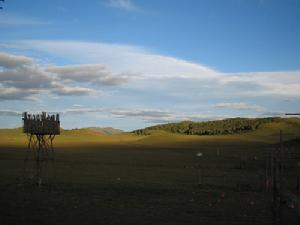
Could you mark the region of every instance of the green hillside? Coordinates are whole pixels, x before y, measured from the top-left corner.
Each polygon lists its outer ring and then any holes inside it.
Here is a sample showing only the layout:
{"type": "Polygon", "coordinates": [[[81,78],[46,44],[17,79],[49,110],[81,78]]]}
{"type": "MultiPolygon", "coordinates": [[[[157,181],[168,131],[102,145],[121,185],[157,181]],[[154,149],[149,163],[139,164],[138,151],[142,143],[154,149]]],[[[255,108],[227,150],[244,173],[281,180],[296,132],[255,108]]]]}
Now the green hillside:
{"type": "Polygon", "coordinates": [[[163,131],[180,134],[193,135],[215,135],[238,134],[245,133],[258,130],[262,128],[271,124],[276,127],[276,125],[287,125],[300,128],[300,118],[284,118],[272,117],[270,118],[236,118],[221,120],[212,121],[204,122],[199,122],[185,121],[177,123],[171,123],[153,126],[133,131],[134,134],[145,135],[151,134],[154,131],[163,131]]]}
{"type": "MultiPolygon", "coordinates": [[[[174,146],[179,147],[186,146],[188,142],[190,145],[204,143],[243,142],[278,143],[279,131],[283,130],[284,140],[291,140],[296,138],[300,138],[300,118],[275,118],[253,119],[248,119],[236,118],[217,121],[203,122],[198,123],[188,121],[154,126],[128,133],[127,132],[119,133],[104,132],[96,128],[85,128],[69,130],[61,129],[61,134],[55,138],[55,146],[68,146],[80,144],[94,145],[103,144],[132,144],[152,146],[156,145],[167,146],[174,146]]],[[[21,128],[15,129],[0,129],[0,146],[26,146],[28,141],[21,128]]]]}

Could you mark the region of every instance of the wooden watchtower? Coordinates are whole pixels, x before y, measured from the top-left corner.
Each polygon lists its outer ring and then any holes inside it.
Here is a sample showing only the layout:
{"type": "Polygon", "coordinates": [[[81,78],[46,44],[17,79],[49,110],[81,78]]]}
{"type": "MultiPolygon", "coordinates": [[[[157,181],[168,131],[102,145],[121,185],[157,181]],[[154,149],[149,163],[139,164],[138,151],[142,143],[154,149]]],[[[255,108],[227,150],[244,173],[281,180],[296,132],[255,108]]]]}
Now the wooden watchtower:
{"type": "Polygon", "coordinates": [[[30,153],[33,153],[35,163],[36,167],[35,174],[35,180],[40,187],[42,183],[42,169],[44,163],[50,160],[54,163],[54,154],[53,141],[56,135],[60,135],[60,123],[59,114],[51,115],[44,112],[40,114],[31,114],[24,112],[22,117],[23,123],[23,131],[27,136],[28,141],[28,145],[26,157],[24,163],[24,174],[29,157],[30,153]]]}

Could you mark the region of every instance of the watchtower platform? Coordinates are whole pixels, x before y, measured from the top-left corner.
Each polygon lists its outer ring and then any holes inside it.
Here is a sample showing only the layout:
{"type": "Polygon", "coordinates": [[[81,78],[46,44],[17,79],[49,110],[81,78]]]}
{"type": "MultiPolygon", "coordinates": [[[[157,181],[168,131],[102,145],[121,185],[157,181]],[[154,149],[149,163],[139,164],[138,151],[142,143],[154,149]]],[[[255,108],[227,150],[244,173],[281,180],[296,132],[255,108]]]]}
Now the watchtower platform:
{"type": "Polygon", "coordinates": [[[32,176],[39,186],[43,185],[42,184],[42,171],[48,161],[51,161],[54,169],[54,154],[53,141],[56,135],[60,135],[60,123],[59,114],[50,115],[43,111],[41,114],[30,114],[24,111],[22,121],[23,119],[23,133],[27,134],[28,142],[28,146],[26,156],[24,162],[24,172],[23,179],[26,178],[26,173],[28,176],[27,168],[29,164],[30,155],[32,155],[35,162],[35,171],[33,176],[29,175],[32,179],[32,176]]]}

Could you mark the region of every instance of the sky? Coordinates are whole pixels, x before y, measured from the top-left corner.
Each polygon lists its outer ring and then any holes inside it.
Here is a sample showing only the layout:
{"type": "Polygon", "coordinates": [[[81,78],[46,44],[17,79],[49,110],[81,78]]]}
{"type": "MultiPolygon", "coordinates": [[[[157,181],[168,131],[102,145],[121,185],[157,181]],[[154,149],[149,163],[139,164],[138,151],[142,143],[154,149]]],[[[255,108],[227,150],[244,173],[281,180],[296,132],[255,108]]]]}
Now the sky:
{"type": "Polygon", "coordinates": [[[68,129],[93,126],[118,128],[128,131],[160,123],[176,122],[184,120],[203,121],[236,117],[259,117],[282,116],[286,113],[300,112],[300,0],[156,0],[98,0],[82,1],[60,0],[33,0],[29,1],[13,0],[6,0],[0,4],[3,8],[0,12],[0,128],[22,127],[21,113],[25,111],[36,113],[44,111],[61,114],[61,126],[68,129]]]}

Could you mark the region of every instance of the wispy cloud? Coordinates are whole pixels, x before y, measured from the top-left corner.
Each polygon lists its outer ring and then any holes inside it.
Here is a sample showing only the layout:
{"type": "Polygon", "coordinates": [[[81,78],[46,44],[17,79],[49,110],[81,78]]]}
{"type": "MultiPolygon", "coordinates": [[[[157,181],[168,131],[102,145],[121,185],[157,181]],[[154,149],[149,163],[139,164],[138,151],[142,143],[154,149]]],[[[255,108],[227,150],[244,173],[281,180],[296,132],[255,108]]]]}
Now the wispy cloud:
{"type": "Polygon", "coordinates": [[[67,41],[57,41],[35,40],[27,40],[25,41],[9,42],[0,44],[0,47],[9,48],[14,48],[26,50],[36,50],[70,59],[78,63],[100,64],[109,66],[114,74],[122,74],[122,73],[134,75],[139,78],[151,78],[155,79],[176,78],[189,78],[208,79],[218,75],[217,71],[209,67],[204,65],[173,57],[154,53],[150,50],[137,46],[105,43],[93,42],[67,41]]]}
{"type": "Polygon", "coordinates": [[[16,116],[18,117],[22,115],[22,112],[17,111],[13,110],[12,110],[6,109],[8,110],[0,110],[0,116],[16,116]]]}
{"type": "Polygon", "coordinates": [[[0,15],[0,26],[25,26],[44,25],[48,25],[52,23],[43,20],[26,16],[22,15],[17,15],[19,14],[1,12],[0,15]]]}
{"type": "Polygon", "coordinates": [[[71,106],[76,107],[83,107],[83,105],[79,104],[74,104],[71,106]]]}
{"type": "Polygon", "coordinates": [[[220,84],[229,87],[239,88],[243,91],[244,95],[255,96],[267,96],[265,95],[274,96],[294,96],[292,97],[300,96],[300,71],[277,71],[273,72],[255,72],[243,73],[227,74],[220,80],[220,84]]]}
{"type": "Polygon", "coordinates": [[[108,2],[108,6],[131,12],[141,12],[141,9],[134,4],[131,0],[109,0],[108,2]]]}
{"type": "Polygon", "coordinates": [[[107,114],[114,117],[119,118],[123,118],[127,119],[130,118],[139,119],[145,122],[150,124],[163,123],[175,122],[184,121],[205,121],[209,120],[222,119],[228,117],[228,115],[216,115],[212,113],[183,112],[167,110],[158,109],[154,109],[128,108],[68,108],[70,109],[65,109],[58,111],[61,113],[67,115],[98,114],[107,114]]]}
{"type": "MultiPolygon", "coordinates": [[[[123,118],[127,119],[130,118],[139,119],[149,124],[163,123],[185,121],[189,120],[192,121],[205,121],[209,120],[222,119],[227,116],[222,115],[218,115],[199,113],[192,113],[172,112],[167,110],[153,109],[141,109],[135,108],[137,109],[121,108],[81,108],[75,107],[77,108],[71,108],[56,110],[44,110],[50,113],[59,113],[65,116],[80,115],[86,114],[90,116],[97,114],[103,114],[111,116],[117,118],[123,118]]],[[[7,109],[9,110],[0,110],[0,115],[6,116],[19,117],[22,115],[22,111],[17,111],[7,109]]],[[[42,113],[39,111],[30,111],[30,113],[42,113]]]]}
{"type": "Polygon", "coordinates": [[[227,109],[242,110],[253,110],[257,112],[261,112],[265,111],[265,108],[257,105],[254,105],[242,102],[238,102],[240,103],[219,103],[212,106],[215,108],[227,109]]]}

